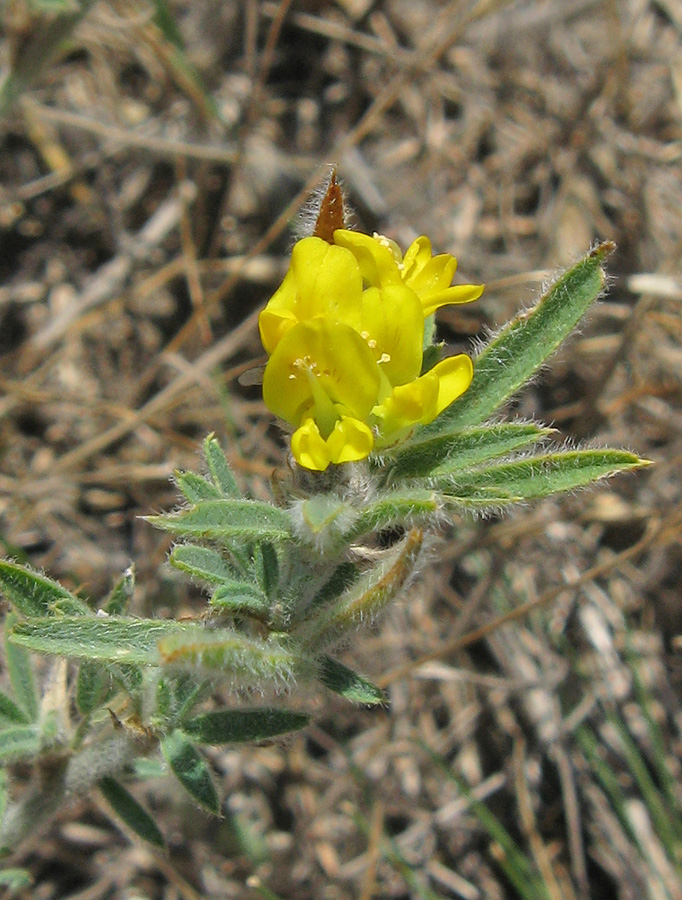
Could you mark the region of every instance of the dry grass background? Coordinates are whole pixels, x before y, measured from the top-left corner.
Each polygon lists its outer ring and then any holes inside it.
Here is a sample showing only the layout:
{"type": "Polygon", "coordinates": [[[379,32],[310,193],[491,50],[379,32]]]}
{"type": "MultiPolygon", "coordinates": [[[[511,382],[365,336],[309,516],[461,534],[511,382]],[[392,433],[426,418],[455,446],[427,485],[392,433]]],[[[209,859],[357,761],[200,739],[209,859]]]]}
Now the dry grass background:
{"type": "MultiPolygon", "coordinates": [[[[620,444],[658,462],[654,468],[578,496],[539,505],[500,521],[462,521],[445,539],[439,559],[403,603],[346,651],[347,660],[388,687],[391,709],[363,712],[331,698],[312,728],[282,744],[212,755],[225,793],[225,817],[217,822],[187,807],[167,779],[140,787],[169,839],[168,858],[128,842],[93,802],[71,808],[13,863],[32,869],[35,900],[122,898],[461,898],[465,899],[682,898],[680,841],[667,844],[656,801],[667,796],[673,818],[680,816],[680,546],[682,218],[682,2],[678,0],[372,0],[158,3],[118,0],[95,4],[58,55],[32,78],[0,126],[0,537],[5,550],[98,597],[133,559],[138,570],[137,610],[159,615],[199,609],[200,595],[162,566],[168,544],[137,516],[174,506],[173,469],[196,466],[200,439],[215,430],[239,475],[257,496],[267,496],[269,472],[282,461],[282,441],[255,389],[236,380],[260,356],[255,317],[285,271],[291,240],[288,224],[330,163],[337,164],[359,224],[406,243],[422,231],[459,259],[462,278],[489,285],[479,303],[441,315],[441,336],[462,347],[536,296],[542,281],[602,237],[617,241],[610,292],[566,350],[517,402],[522,414],[553,422],[564,438],[620,444]],[[621,798],[598,775],[611,771],[621,798]]],[[[4,5],[3,65],[32,40],[40,14],[22,0],[4,5]]]]}

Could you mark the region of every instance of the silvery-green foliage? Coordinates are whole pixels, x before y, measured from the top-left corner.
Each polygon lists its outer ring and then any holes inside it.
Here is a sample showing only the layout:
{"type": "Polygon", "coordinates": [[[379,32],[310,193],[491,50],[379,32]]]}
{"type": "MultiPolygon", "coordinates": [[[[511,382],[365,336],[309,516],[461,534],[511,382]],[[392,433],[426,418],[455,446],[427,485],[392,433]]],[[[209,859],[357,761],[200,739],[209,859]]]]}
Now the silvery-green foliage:
{"type": "Polygon", "coordinates": [[[536,305],[505,325],[475,359],[472,387],[428,426],[416,429],[407,440],[360,463],[342,465],[323,473],[297,472],[280,482],[273,502],[253,499],[242,491],[217,440],[211,436],[204,443],[205,473],[180,472],[175,478],[185,503],[175,512],[149,517],[148,522],[178,537],[168,562],[205,588],[207,606],[194,621],[140,618],[127,610],[135,592],[132,567],[100,603],[73,594],[47,576],[12,561],[0,561],[0,591],[13,609],[5,618],[6,692],[0,692],[0,762],[6,766],[0,787],[0,848],[10,849],[33,830],[38,812],[44,822],[68,799],[96,789],[129,829],[155,846],[164,843],[157,823],[122,784],[142,758],[158,755],[194,801],[215,814],[220,810],[219,791],[203,750],[205,746],[260,741],[303,728],[309,720],[307,701],[329,690],[353,702],[373,706],[384,703],[383,691],[334,657],[335,647],[361,624],[370,621],[411,582],[423,556],[424,538],[464,511],[482,514],[590,484],[601,478],[641,466],[643,461],[623,450],[551,447],[552,429],[527,421],[505,421],[499,411],[568,335],[604,286],[602,263],[611,245],[600,245],[547,289],[536,305]],[[20,798],[12,798],[10,768],[17,760],[34,764],[35,778],[20,798]],[[51,657],[50,686],[41,689],[32,654],[51,657]],[[375,538],[385,529],[403,530],[384,550],[375,538]],[[232,698],[226,709],[214,703],[217,685],[232,698]]]}

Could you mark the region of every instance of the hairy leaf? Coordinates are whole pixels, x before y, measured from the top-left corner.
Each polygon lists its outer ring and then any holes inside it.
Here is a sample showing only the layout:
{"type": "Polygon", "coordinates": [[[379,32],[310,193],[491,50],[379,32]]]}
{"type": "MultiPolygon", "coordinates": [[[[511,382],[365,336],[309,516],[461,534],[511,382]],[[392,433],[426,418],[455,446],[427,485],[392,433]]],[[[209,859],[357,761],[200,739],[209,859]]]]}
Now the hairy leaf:
{"type": "Polygon", "coordinates": [[[208,629],[201,626],[193,626],[161,638],[158,645],[159,656],[164,664],[209,673],[219,673],[222,677],[237,679],[251,686],[266,681],[288,684],[294,675],[305,673],[310,667],[309,661],[304,657],[292,651],[273,634],[266,639],[250,637],[230,628],[208,629]]]}
{"type": "Polygon", "coordinates": [[[472,473],[442,479],[437,486],[449,500],[470,507],[493,508],[527,500],[535,499],[585,486],[602,478],[648,464],[627,451],[605,449],[587,449],[550,453],[485,468],[472,473]]]}
{"type": "Polygon", "coordinates": [[[247,613],[261,619],[266,619],[270,609],[268,600],[259,587],[252,583],[239,580],[233,580],[218,587],[212,596],[210,602],[210,606],[229,612],[236,613],[240,612],[247,613]]]}
{"type": "Polygon", "coordinates": [[[240,574],[218,551],[205,547],[192,544],[182,544],[175,547],[169,556],[169,562],[175,567],[208,583],[218,585],[231,582],[240,574]]]}
{"type": "Polygon", "coordinates": [[[191,503],[195,503],[203,500],[220,499],[222,495],[220,490],[210,481],[206,478],[198,474],[191,472],[175,472],[175,482],[178,488],[186,499],[191,503]]]}
{"type": "Polygon", "coordinates": [[[534,308],[520,313],[502,329],[475,359],[473,380],[468,390],[452,404],[430,425],[423,429],[422,434],[433,434],[456,430],[485,421],[523,386],[574,329],[581,318],[603,289],[605,279],[602,264],[615,247],[611,242],[604,242],[593,250],[576,265],[569,269],[551,285],[534,308]]]}
{"type": "Polygon", "coordinates": [[[200,501],[189,509],[171,514],[146,517],[155,526],[182,536],[203,537],[218,541],[245,540],[275,540],[284,541],[292,538],[291,523],[288,515],[285,511],[265,502],[249,500],[223,499],[200,501]]]}
{"type": "Polygon", "coordinates": [[[27,617],[39,617],[48,615],[54,610],[56,602],[66,600],[71,601],[79,607],[83,607],[86,613],[90,608],[60,584],[22,565],[5,560],[0,560],[0,590],[17,610],[27,617]]]}
{"type": "Polygon", "coordinates": [[[344,541],[349,542],[370,532],[396,526],[408,525],[433,519],[434,514],[439,511],[439,499],[433,490],[415,489],[388,493],[379,499],[364,506],[352,526],[344,536],[344,541]]]}
{"type": "Polygon", "coordinates": [[[14,695],[19,705],[29,721],[36,721],[38,717],[39,707],[32,662],[29,655],[24,648],[14,645],[11,641],[12,629],[19,619],[15,613],[11,612],[5,618],[5,663],[14,695]]]}
{"type": "Polygon", "coordinates": [[[21,759],[32,759],[39,755],[41,747],[40,733],[35,725],[16,725],[0,730],[0,761],[9,761],[21,759]]]}
{"type": "Polygon", "coordinates": [[[29,719],[26,713],[9,697],[4,693],[0,691],[0,724],[3,721],[14,724],[28,724],[29,719]]]}
{"type": "Polygon", "coordinates": [[[145,841],[162,849],[165,843],[161,832],[151,816],[126,789],[116,780],[107,776],[100,781],[98,786],[106,801],[115,813],[128,828],[145,841]]]}
{"type": "Polygon", "coordinates": [[[185,734],[176,730],[161,741],[161,750],[171,769],[182,785],[197,803],[215,815],[219,814],[220,807],[218,794],[208,764],[185,734]]]}
{"type": "Polygon", "coordinates": [[[263,740],[289,732],[299,730],[307,725],[310,717],[304,713],[272,708],[256,708],[240,710],[222,710],[208,713],[183,721],[183,729],[200,743],[215,745],[230,743],[239,743],[263,740]]]}
{"type": "Polygon", "coordinates": [[[461,471],[475,467],[491,459],[501,456],[545,438],[554,430],[529,423],[502,423],[468,429],[454,434],[447,433],[419,440],[419,434],[413,441],[400,445],[385,456],[384,463],[387,467],[388,480],[407,477],[427,476],[438,471],[438,466],[446,466],[448,472],[461,471]]]}
{"type": "Polygon", "coordinates": [[[128,604],[134,593],[135,581],[135,570],[132,564],[114,585],[112,589],[102,605],[103,610],[110,615],[121,615],[125,613],[128,604]]]}
{"type": "Polygon", "coordinates": [[[218,441],[210,434],[204,441],[204,454],[214,483],[224,498],[238,498],[242,495],[234,475],[225,455],[218,441]]]}
{"type": "Polygon", "coordinates": [[[18,645],[38,652],[77,659],[106,661],[138,665],[159,665],[158,642],[169,635],[183,633],[191,625],[170,620],[139,619],[119,617],[98,618],[64,617],[39,619],[28,622],[18,622],[13,628],[9,637],[11,644],[18,645]]]}
{"type": "Polygon", "coordinates": [[[373,706],[386,704],[386,695],[382,690],[360,675],[336,660],[328,656],[324,656],[321,661],[321,666],[319,676],[321,682],[330,690],[342,696],[351,702],[373,706]]]}
{"type": "Polygon", "coordinates": [[[79,667],[76,685],[76,705],[81,715],[89,715],[102,705],[109,691],[111,682],[107,669],[101,664],[85,660],[79,667]]]}
{"type": "Polygon", "coordinates": [[[355,583],[334,602],[314,610],[292,633],[295,640],[311,652],[316,652],[335,641],[365,620],[369,620],[387,605],[405,585],[413,573],[421,552],[424,532],[419,528],[412,528],[405,538],[388,552],[370,569],[361,575],[355,583]]]}

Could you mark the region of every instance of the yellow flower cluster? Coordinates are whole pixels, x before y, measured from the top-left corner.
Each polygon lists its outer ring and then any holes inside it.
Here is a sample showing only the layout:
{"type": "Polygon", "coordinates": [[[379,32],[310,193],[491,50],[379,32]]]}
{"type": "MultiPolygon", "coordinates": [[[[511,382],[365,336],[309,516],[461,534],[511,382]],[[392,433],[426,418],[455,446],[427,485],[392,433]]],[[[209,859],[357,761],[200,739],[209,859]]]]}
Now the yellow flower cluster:
{"type": "Polygon", "coordinates": [[[292,453],[301,467],[322,472],[332,463],[356,461],[405,437],[417,425],[429,423],[470,386],[473,365],[466,354],[446,358],[421,376],[425,318],[444,305],[471,302],[479,297],[484,286],[451,284],[457,261],[447,253],[432,257],[430,240],[423,236],[414,241],[403,257],[398,245],[386,238],[337,228],[332,243],[315,236],[303,238],[294,245],[290,267],[282,283],[259,316],[261,340],[270,357],[264,373],[263,394],[267,408],[295,428],[291,441],[292,453]]]}

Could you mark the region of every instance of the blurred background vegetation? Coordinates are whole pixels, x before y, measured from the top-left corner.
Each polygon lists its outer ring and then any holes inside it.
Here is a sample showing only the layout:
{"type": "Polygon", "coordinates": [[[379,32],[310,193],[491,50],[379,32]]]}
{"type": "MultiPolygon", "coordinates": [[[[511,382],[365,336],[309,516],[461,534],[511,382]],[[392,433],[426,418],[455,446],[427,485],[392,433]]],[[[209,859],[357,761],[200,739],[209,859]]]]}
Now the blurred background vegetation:
{"type": "Polygon", "coordinates": [[[270,473],[284,460],[282,435],[261,403],[259,389],[237,380],[261,358],[255,318],[285,272],[295,221],[309,193],[336,163],[360,228],[387,234],[404,246],[421,233],[458,258],[462,280],[488,283],[478,304],[441,311],[440,336],[462,350],[537,296],[543,282],[602,238],[616,240],[610,291],[572,342],[517,402],[517,413],[552,423],[565,440],[623,445],[658,465],[585,494],[541,504],[501,520],[462,520],[434,550],[433,564],[401,604],[345,651],[348,662],[388,688],[390,708],[359,712],[332,698],[305,734],[248,752],[214,752],[224,794],[223,818],[215,820],[186,806],[169,778],[144,782],[138,795],[159,817],[172,851],[166,857],[126,840],[95,801],[72,806],[14,860],[35,878],[21,898],[273,898],[329,900],[392,898],[679,900],[682,896],[680,590],[682,203],[682,3],[678,0],[339,0],[335,2],[6,0],[2,8],[0,122],[0,544],[5,555],[42,567],[69,587],[100,596],[133,560],[139,577],[134,612],[192,616],[202,598],[163,565],[169,542],[138,517],[175,506],[172,470],[196,467],[200,441],[214,430],[238,474],[256,497],[268,497],[270,473]]]}

